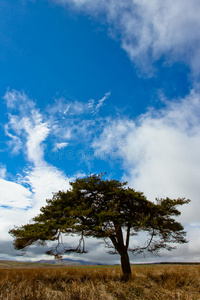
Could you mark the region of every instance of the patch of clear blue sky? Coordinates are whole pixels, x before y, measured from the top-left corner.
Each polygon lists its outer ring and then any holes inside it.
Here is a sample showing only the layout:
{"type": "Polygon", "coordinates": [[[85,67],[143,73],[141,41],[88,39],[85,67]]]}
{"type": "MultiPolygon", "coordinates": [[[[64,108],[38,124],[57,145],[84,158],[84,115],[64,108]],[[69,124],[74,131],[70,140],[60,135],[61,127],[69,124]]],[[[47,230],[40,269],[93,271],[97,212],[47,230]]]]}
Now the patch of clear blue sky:
{"type": "MultiPolygon", "coordinates": [[[[162,67],[162,60],[156,63],[157,72],[154,77],[149,79],[140,77],[124,51],[120,47],[120,41],[111,39],[108,35],[106,27],[84,15],[77,15],[61,7],[53,5],[46,1],[38,1],[34,2],[17,0],[1,0],[0,7],[0,98],[4,96],[7,88],[25,91],[29,97],[36,100],[38,108],[44,111],[47,105],[53,103],[55,98],[63,97],[85,102],[92,98],[97,101],[102,98],[106,92],[111,91],[111,95],[103,109],[101,116],[113,115],[120,113],[135,119],[140,114],[145,112],[148,106],[160,107],[161,103],[156,98],[158,90],[162,90],[169,99],[181,97],[188,93],[190,86],[188,79],[189,70],[181,62],[169,67],[162,67]]],[[[15,173],[24,166],[23,156],[16,157],[7,152],[1,152],[2,161],[11,173],[15,173]]],[[[5,138],[2,125],[7,121],[7,113],[5,105],[2,100],[0,104],[1,129],[0,127],[1,143],[5,138]]],[[[79,160],[75,164],[71,161],[70,168],[77,169],[82,165],[83,169],[87,169],[79,160]]],[[[92,161],[92,171],[99,170],[104,164],[92,161]]],[[[62,161],[57,161],[58,166],[62,168],[62,161]]]]}

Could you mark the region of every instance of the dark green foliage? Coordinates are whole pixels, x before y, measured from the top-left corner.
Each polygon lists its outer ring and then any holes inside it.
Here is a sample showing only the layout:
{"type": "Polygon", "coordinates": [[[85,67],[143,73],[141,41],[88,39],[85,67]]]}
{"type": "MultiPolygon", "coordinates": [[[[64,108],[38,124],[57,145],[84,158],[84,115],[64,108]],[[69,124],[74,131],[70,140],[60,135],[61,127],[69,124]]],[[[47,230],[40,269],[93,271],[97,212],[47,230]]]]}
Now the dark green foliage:
{"type": "Polygon", "coordinates": [[[157,204],[147,200],[143,193],[137,192],[133,189],[126,186],[126,183],[122,183],[116,180],[103,180],[101,175],[91,175],[84,178],[78,179],[74,182],[71,182],[71,189],[66,192],[60,191],[54,194],[53,198],[47,201],[47,205],[41,208],[41,213],[33,219],[34,223],[10,230],[10,234],[14,236],[14,245],[16,249],[22,250],[37,242],[43,244],[47,241],[58,241],[56,247],[49,250],[46,254],[52,254],[59,257],[64,253],[73,251],[80,253],[86,252],[85,248],[84,237],[104,238],[107,247],[115,249],[109,253],[119,253],[121,257],[122,268],[125,275],[131,273],[128,255],[128,251],[135,253],[140,253],[146,250],[152,252],[158,252],[161,248],[165,248],[169,250],[173,249],[171,243],[186,243],[185,234],[182,225],[173,218],[181,214],[177,209],[177,205],[182,205],[191,201],[179,198],[172,200],[168,198],[157,201],[157,204]],[[68,248],[62,247],[63,253],[61,253],[60,248],[62,234],[76,234],[80,235],[80,240],[79,245],[75,248],[68,248]],[[148,236],[146,244],[142,247],[137,246],[133,248],[129,247],[130,236],[136,234],[141,230],[147,232],[148,236]]]}

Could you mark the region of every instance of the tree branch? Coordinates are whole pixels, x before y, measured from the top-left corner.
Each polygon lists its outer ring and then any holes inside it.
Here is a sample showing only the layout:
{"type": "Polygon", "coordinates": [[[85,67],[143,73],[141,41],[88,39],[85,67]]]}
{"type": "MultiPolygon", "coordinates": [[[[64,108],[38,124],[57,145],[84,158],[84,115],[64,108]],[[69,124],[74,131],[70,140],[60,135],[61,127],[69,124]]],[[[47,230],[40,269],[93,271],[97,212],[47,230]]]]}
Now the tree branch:
{"type": "Polygon", "coordinates": [[[150,248],[151,245],[153,241],[154,236],[155,236],[154,230],[153,228],[151,235],[151,236],[146,246],[142,247],[137,247],[133,249],[130,249],[131,252],[141,253],[149,248],[150,248]]]}
{"type": "Polygon", "coordinates": [[[118,242],[119,245],[122,249],[124,246],[124,240],[122,230],[121,225],[120,225],[115,222],[114,223],[114,224],[116,235],[118,242]]]}
{"type": "Polygon", "coordinates": [[[121,251],[121,249],[119,243],[117,241],[115,236],[114,235],[110,235],[110,238],[114,246],[118,253],[122,252],[121,251]]]}
{"type": "Polygon", "coordinates": [[[131,226],[129,222],[128,224],[126,238],[126,248],[128,251],[130,237],[130,232],[131,226]]]}

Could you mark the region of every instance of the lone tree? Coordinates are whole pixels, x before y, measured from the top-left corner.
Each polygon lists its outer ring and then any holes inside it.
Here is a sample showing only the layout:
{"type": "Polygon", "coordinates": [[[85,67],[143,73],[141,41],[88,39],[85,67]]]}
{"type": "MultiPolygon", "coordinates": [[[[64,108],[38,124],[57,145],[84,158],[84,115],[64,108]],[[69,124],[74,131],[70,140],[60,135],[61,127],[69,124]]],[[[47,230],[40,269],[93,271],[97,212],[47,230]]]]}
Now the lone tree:
{"type": "Polygon", "coordinates": [[[176,206],[191,202],[183,198],[173,199],[158,199],[156,204],[148,200],[141,192],[137,192],[133,189],[126,186],[126,182],[122,183],[116,180],[103,180],[102,175],[91,175],[84,178],[78,178],[75,182],[71,182],[71,189],[65,192],[61,191],[54,194],[52,199],[47,201],[47,205],[41,208],[41,213],[32,220],[35,221],[21,227],[16,227],[8,232],[14,237],[14,245],[16,249],[26,251],[27,247],[33,244],[38,243],[44,245],[46,241],[57,241],[56,245],[45,253],[61,258],[64,253],[74,252],[81,253],[86,253],[84,237],[92,237],[104,239],[107,247],[114,250],[107,251],[112,254],[118,253],[121,258],[121,265],[124,276],[127,278],[131,275],[131,270],[128,252],[136,254],[146,250],[153,253],[158,253],[161,248],[171,250],[177,247],[172,247],[172,243],[187,243],[185,237],[186,233],[182,225],[172,217],[180,215],[180,213],[176,206]],[[146,243],[142,247],[138,246],[133,247],[129,246],[130,236],[136,235],[139,231],[145,231],[147,235],[146,243]],[[63,235],[78,234],[80,238],[78,246],[74,248],[67,248],[62,242],[62,234],[63,235]]]}

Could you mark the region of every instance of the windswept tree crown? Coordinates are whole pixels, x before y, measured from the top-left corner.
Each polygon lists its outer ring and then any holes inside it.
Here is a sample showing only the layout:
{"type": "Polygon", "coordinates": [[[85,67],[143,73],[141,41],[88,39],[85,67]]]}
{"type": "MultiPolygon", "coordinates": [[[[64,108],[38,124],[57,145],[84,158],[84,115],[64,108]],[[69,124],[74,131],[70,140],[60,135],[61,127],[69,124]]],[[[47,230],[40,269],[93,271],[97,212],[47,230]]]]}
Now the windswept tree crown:
{"type": "Polygon", "coordinates": [[[86,253],[84,237],[104,238],[106,246],[115,250],[109,252],[114,254],[119,253],[121,258],[130,251],[134,253],[140,253],[146,250],[152,252],[157,252],[162,248],[169,250],[173,249],[172,243],[186,243],[185,234],[186,234],[182,225],[173,218],[179,216],[180,212],[177,208],[178,205],[182,205],[191,201],[183,198],[173,199],[157,199],[157,204],[147,200],[143,193],[128,187],[126,182],[122,183],[116,180],[102,180],[103,174],[98,175],[91,175],[84,178],[77,178],[75,182],[71,182],[71,189],[65,192],[61,191],[54,194],[52,199],[47,200],[47,205],[41,208],[41,213],[33,219],[33,223],[28,224],[21,227],[10,230],[10,232],[14,237],[14,245],[16,249],[24,250],[29,246],[37,242],[42,245],[47,241],[57,241],[56,246],[49,250],[46,254],[51,254],[57,257],[65,253],[74,251],[78,253],[86,253]],[[81,237],[78,246],[74,248],[66,247],[60,247],[63,235],[77,234],[81,237]],[[139,246],[138,245],[132,246],[129,245],[131,235],[135,235],[140,231],[146,231],[148,236],[145,245],[139,246]]]}

